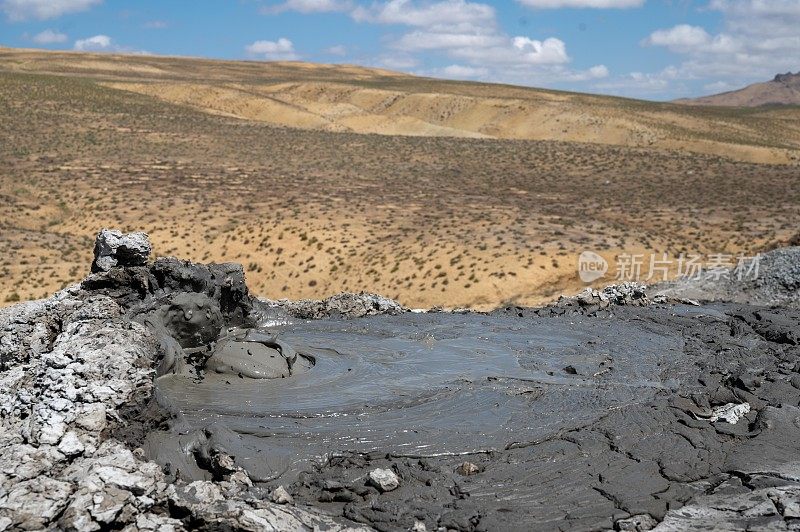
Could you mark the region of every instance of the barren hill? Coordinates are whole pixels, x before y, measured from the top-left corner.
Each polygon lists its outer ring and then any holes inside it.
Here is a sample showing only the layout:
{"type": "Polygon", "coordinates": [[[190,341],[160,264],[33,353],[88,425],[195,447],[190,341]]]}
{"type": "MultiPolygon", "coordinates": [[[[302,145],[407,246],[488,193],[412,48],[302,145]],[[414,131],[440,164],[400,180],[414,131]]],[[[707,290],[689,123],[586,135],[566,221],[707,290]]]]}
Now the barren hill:
{"type": "Polygon", "coordinates": [[[800,70],[796,73],[777,74],[771,81],[752,84],[741,89],[693,99],[682,99],[675,103],[694,105],[753,107],[775,105],[796,106],[800,105],[800,70]]]}
{"type": "Polygon", "coordinates": [[[351,65],[324,65],[290,62],[217,61],[187,58],[54,52],[0,48],[0,71],[78,76],[113,89],[134,92],[210,113],[282,126],[337,132],[372,133],[386,135],[438,136],[587,142],[621,146],[681,149],[746,161],[785,163],[797,158],[800,147],[800,110],[778,114],[770,110],[691,110],[681,105],[491,84],[440,80],[351,65]]]}

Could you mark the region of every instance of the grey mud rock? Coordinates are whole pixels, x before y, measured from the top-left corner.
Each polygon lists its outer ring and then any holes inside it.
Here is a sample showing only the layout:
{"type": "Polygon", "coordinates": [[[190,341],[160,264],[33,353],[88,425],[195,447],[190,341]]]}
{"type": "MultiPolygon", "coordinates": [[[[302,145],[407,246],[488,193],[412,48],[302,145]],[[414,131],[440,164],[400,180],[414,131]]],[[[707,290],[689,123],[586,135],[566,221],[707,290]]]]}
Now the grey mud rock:
{"type": "Polygon", "coordinates": [[[271,494],[271,499],[274,503],[279,504],[294,504],[294,499],[283,486],[279,486],[273,490],[271,494]]]}
{"type": "Polygon", "coordinates": [[[622,532],[645,532],[653,529],[658,525],[658,521],[648,514],[641,514],[618,520],[615,524],[615,530],[622,532]]]}
{"type": "Polygon", "coordinates": [[[248,475],[222,453],[215,453],[209,465],[219,476],[214,481],[174,482],[167,478],[159,465],[144,458],[135,441],[154,428],[158,416],[148,421],[159,361],[165,356],[165,344],[156,330],[133,318],[150,312],[156,314],[168,300],[175,304],[174,287],[192,287],[230,323],[244,321],[251,306],[240,268],[223,265],[195,266],[168,258],[146,268],[146,236],[116,246],[105,232],[98,248],[111,247],[118,263],[131,264],[125,268],[112,266],[44,300],[25,303],[0,310],[0,504],[0,530],[69,530],[88,531],[118,529],[127,531],[212,530],[340,530],[352,528],[346,522],[303,507],[273,504],[267,491],[253,485],[248,475]]]}
{"type": "Polygon", "coordinates": [[[369,472],[369,480],[371,484],[379,489],[383,493],[395,490],[400,486],[400,480],[396,473],[395,473],[390,469],[385,469],[377,468],[369,472]]]}
{"type": "Polygon", "coordinates": [[[480,467],[475,464],[471,462],[465,461],[459,465],[456,469],[456,473],[463,476],[468,476],[476,474],[480,472],[480,467]]]}
{"type": "Polygon", "coordinates": [[[144,266],[148,261],[152,248],[148,235],[142,232],[137,232],[124,234],[118,230],[102,229],[96,237],[94,252],[94,260],[92,264],[92,272],[107,271],[115,267],[144,266]]]}
{"type": "Polygon", "coordinates": [[[653,287],[653,293],[672,299],[686,298],[704,301],[725,301],[754,304],[766,306],[777,305],[800,308],[800,247],[793,246],[774,250],[763,254],[756,260],[745,261],[739,268],[734,268],[726,272],[715,272],[711,275],[707,274],[660,284],[653,287]]]}
{"type": "Polygon", "coordinates": [[[368,293],[341,293],[322,300],[303,300],[293,301],[284,299],[280,300],[260,300],[261,304],[268,309],[278,308],[284,310],[291,317],[302,319],[318,319],[334,317],[355,318],[377,315],[394,315],[402,313],[408,310],[394,300],[379,295],[368,293]]]}

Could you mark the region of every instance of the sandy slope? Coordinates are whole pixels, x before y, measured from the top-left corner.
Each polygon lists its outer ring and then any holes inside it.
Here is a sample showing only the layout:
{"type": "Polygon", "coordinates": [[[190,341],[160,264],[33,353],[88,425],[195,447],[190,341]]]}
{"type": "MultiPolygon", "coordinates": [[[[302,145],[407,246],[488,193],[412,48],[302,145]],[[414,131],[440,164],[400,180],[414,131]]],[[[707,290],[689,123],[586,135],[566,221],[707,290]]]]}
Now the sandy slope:
{"type": "Polygon", "coordinates": [[[384,70],[345,65],[324,65],[280,62],[269,63],[144,56],[124,56],[0,49],[0,70],[65,74],[89,77],[109,87],[139,93],[211,113],[297,128],[392,135],[478,137],[586,142],[625,146],[682,149],[755,162],[787,163],[797,159],[800,146],[800,109],[787,110],[778,117],[771,111],[709,110],[698,112],[680,105],[498,85],[422,78],[384,70]]]}

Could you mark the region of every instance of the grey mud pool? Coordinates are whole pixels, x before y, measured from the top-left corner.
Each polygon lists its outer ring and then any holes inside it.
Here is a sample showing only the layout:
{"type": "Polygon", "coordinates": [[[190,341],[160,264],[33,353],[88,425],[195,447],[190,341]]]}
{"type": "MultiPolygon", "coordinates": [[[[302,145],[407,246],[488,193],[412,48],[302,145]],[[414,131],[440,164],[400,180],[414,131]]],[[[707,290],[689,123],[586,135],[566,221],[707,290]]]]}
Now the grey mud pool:
{"type": "MultiPolygon", "coordinates": [[[[177,447],[185,449],[197,430],[208,430],[212,443],[226,447],[254,478],[291,482],[312,463],[345,452],[366,453],[380,451],[410,457],[475,454],[504,449],[508,445],[532,441],[595,421],[612,409],[647,401],[679,378],[686,365],[679,339],[656,328],[617,323],[550,320],[531,326],[514,317],[467,314],[408,314],[397,316],[376,316],[354,320],[294,321],[257,330],[264,336],[274,335],[284,347],[292,346],[306,366],[302,372],[253,379],[259,373],[240,367],[219,372],[207,367],[202,376],[171,374],[156,379],[157,401],[176,417],[175,430],[166,438],[178,440],[177,447]]],[[[279,354],[255,342],[241,342],[246,356],[256,360],[251,366],[269,366],[270,357],[281,359],[279,354]]],[[[195,465],[190,458],[172,457],[168,462],[190,478],[206,478],[210,473],[195,465]]],[[[165,435],[154,436],[153,447],[163,449],[165,435]]],[[[223,340],[223,351],[232,351],[228,341],[223,340]]],[[[217,353],[208,360],[218,368],[217,353]]],[[[154,457],[165,464],[168,460],[156,453],[154,457]]]]}
{"type": "Polygon", "coordinates": [[[215,479],[221,474],[214,456],[227,456],[256,483],[285,487],[298,502],[382,530],[407,530],[419,522],[459,530],[603,529],[628,519],[654,523],[695,496],[742,492],[800,477],[800,462],[790,450],[800,436],[800,378],[795,378],[799,313],[725,304],[701,306],[671,304],[613,308],[589,313],[570,308],[504,309],[487,314],[437,312],[303,320],[273,311],[247,328],[228,328],[210,313],[217,339],[204,344],[204,333],[192,332],[184,364],[176,363],[155,380],[155,400],[170,419],[165,428],[149,433],[143,449],[175,479],[215,479]],[[400,480],[399,488],[384,493],[369,482],[369,473],[377,468],[392,470],[400,480]],[[734,408],[742,419],[714,415],[734,408]]]}

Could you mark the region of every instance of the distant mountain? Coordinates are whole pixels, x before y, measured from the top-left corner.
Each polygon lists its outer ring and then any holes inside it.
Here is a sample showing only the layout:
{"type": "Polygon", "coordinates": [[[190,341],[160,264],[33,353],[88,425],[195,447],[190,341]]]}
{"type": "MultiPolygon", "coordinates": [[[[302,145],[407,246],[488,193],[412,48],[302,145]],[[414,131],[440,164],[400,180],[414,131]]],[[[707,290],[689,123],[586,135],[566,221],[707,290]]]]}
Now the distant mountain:
{"type": "Polygon", "coordinates": [[[769,105],[800,105],[800,70],[796,73],[777,74],[771,81],[753,84],[738,90],[698,98],[677,100],[676,103],[696,105],[734,106],[755,107],[769,105]]]}

